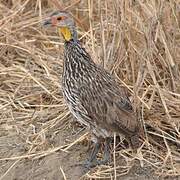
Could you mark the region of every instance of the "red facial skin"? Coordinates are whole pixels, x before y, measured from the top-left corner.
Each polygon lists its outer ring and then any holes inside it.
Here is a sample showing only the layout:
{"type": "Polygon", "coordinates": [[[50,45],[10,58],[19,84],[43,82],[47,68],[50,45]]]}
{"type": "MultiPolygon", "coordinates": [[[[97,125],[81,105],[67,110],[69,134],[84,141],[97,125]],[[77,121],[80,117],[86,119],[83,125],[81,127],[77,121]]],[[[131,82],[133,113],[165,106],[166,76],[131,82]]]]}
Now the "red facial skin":
{"type": "Polygon", "coordinates": [[[56,26],[58,22],[57,17],[51,17],[51,22],[52,26],[56,26]]]}
{"type": "Polygon", "coordinates": [[[59,16],[61,17],[51,17],[51,22],[52,26],[57,26],[57,25],[59,21],[67,19],[67,17],[63,16],[59,16]]]}

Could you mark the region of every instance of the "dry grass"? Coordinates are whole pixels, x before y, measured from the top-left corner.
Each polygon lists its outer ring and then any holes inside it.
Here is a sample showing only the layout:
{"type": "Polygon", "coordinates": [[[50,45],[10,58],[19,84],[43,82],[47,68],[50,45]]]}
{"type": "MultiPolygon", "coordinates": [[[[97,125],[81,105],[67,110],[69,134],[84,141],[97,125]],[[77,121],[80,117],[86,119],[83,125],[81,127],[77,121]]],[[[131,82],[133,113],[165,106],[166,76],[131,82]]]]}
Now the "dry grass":
{"type": "MultiPolygon", "coordinates": [[[[79,23],[78,29],[79,37],[87,50],[95,61],[101,64],[115,75],[119,81],[125,85],[133,96],[135,106],[139,113],[146,129],[146,141],[135,156],[130,149],[117,150],[113,155],[115,163],[115,153],[122,157],[126,163],[122,166],[118,165],[98,167],[95,171],[85,175],[87,179],[94,178],[112,178],[114,173],[116,178],[117,177],[128,172],[132,166],[134,159],[140,159],[141,166],[150,165],[155,169],[155,173],[159,176],[176,176],[180,175],[180,81],[179,73],[180,65],[180,2],[177,0],[154,0],[148,1],[136,0],[102,0],[94,1],[89,0],[85,1],[68,1],[62,6],[71,11],[79,23]]],[[[0,2],[0,133],[1,139],[14,136],[19,134],[27,151],[17,152],[8,156],[1,156],[0,162],[13,161],[12,166],[5,172],[3,172],[0,179],[4,178],[14,165],[24,158],[39,158],[57,151],[67,151],[71,146],[85,138],[86,132],[81,136],[76,136],[77,140],[58,147],[50,147],[47,135],[49,131],[55,134],[56,126],[64,128],[69,122],[69,113],[63,101],[59,79],[61,79],[63,56],[63,42],[57,35],[53,29],[45,31],[41,26],[41,22],[45,15],[54,10],[58,6],[49,1],[41,0],[4,0],[0,2]]],[[[65,178],[67,178],[62,168],[59,168],[65,178]]]]}

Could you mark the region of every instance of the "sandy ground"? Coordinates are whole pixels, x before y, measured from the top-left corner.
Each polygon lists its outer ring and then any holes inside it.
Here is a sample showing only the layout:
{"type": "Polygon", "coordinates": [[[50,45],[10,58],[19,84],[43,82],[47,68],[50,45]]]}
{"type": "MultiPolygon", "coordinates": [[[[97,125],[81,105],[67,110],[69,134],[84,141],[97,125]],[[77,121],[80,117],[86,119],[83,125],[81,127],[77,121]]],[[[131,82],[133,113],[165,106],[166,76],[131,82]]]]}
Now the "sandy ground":
{"type": "MultiPolygon", "coordinates": [[[[0,162],[0,172],[1,180],[61,180],[66,179],[70,180],[89,179],[88,176],[93,176],[93,172],[95,171],[95,168],[89,171],[85,169],[83,165],[78,165],[85,161],[89,153],[88,149],[88,145],[84,143],[77,143],[68,150],[68,152],[58,151],[40,158],[24,158],[20,160],[8,160],[0,162]]],[[[16,156],[23,154],[26,150],[26,144],[20,135],[15,134],[11,136],[4,136],[1,133],[0,142],[0,146],[1,150],[0,153],[0,157],[9,157],[16,154],[16,156]]],[[[140,167],[139,161],[135,161],[133,168],[125,175],[117,177],[117,179],[124,180],[154,180],[163,179],[154,174],[154,169],[149,166],[140,167]]],[[[58,147],[71,140],[74,138],[78,138],[79,135],[72,136],[74,130],[70,129],[64,129],[63,131],[59,131],[54,137],[47,140],[47,144],[53,147],[58,147]]],[[[117,160],[117,164],[122,164],[120,156],[117,160]]],[[[178,179],[178,177],[174,178],[165,178],[168,179],[178,179]]],[[[51,136],[53,132],[49,132],[49,137],[51,136]]],[[[77,130],[76,124],[74,129],[77,130]]],[[[96,171],[98,168],[96,166],[96,171]]],[[[103,168],[106,169],[106,166],[103,168]]],[[[74,124],[73,122],[70,123],[74,124]]]]}

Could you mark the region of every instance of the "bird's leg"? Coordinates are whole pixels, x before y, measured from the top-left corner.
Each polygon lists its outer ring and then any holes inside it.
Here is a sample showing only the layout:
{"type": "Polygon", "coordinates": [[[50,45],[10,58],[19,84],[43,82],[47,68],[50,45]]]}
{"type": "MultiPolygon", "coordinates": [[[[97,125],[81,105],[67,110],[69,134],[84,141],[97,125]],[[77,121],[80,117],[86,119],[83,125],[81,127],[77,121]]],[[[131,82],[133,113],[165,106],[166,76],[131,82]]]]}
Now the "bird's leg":
{"type": "Polygon", "coordinates": [[[97,153],[98,153],[101,146],[101,141],[96,142],[93,149],[89,159],[88,160],[85,164],[86,168],[90,168],[96,166],[96,165],[100,165],[105,164],[110,161],[110,144],[112,140],[112,139],[108,137],[108,138],[105,139],[105,143],[104,152],[102,160],[97,160],[97,153]]]}
{"type": "Polygon", "coordinates": [[[97,160],[97,153],[98,153],[101,146],[101,142],[99,141],[98,140],[95,144],[90,156],[88,160],[85,162],[85,166],[88,168],[90,168],[99,164],[97,160]]]}
{"type": "Polygon", "coordinates": [[[94,162],[92,161],[96,160],[97,156],[97,154],[99,151],[101,144],[100,142],[96,142],[92,152],[91,153],[89,160],[90,162],[94,162]]]}
{"type": "Polygon", "coordinates": [[[101,164],[105,164],[110,161],[110,144],[112,140],[109,136],[107,139],[106,137],[105,143],[104,152],[103,159],[97,163],[101,164]]]}

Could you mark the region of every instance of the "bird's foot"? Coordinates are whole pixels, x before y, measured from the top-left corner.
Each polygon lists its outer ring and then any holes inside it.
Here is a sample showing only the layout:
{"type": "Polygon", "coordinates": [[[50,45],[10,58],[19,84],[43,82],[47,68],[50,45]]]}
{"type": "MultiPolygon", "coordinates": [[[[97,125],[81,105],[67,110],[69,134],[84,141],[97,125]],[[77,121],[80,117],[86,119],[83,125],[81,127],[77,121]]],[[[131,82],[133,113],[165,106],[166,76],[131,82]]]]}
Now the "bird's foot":
{"type": "Polygon", "coordinates": [[[104,165],[108,163],[109,161],[109,159],[105,159],[103,158],[102,160],[98,160],[96,159],[93,161],[86,160],[84,164],[84,166],[86,169],[90,169],[96,166],[100,165],[104,165]]]}
{"type": "Polygon", "coordinates": [[[86,169],[90,169],[98,165],[99,165],[99,161],[96,159],[92,160],[94,161],[87,160],[85,161],[84,166],[86,169]]]}
{"type": "Polygon", "coordinates": [[[109,163],[111,158],[110,151],[110,145],[111,139],[107,138],[105,142],[105,145],[104,152],[102,160],[98,160],[97,158],[97,154],[99,151],[100,147],[100,143],[96,143],[94,148],[89,159],[85,161],[84,166],[88,169],[89,169],[98,165],[103,165],[108,163],[108,161],[109,163]]]}

